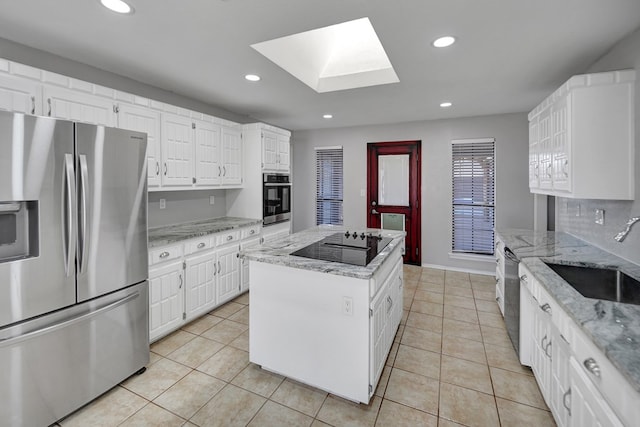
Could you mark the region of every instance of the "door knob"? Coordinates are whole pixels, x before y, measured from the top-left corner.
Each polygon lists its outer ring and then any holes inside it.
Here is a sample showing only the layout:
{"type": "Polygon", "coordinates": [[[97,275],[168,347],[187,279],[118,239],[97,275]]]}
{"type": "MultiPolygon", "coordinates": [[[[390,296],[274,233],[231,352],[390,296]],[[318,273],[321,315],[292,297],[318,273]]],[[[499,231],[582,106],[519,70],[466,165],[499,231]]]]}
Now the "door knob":
{"type": "Polygon", "coordinates": [[[371,214],[379,214],[379,213],[376,209],[372,209],[371,212],[371,214]]]}
{"type": "Polygon", "coordinates": [[[371,205],[375,207],[377,204],[377,202],[376,201],[372,201],[371,204],[371,205]]]}

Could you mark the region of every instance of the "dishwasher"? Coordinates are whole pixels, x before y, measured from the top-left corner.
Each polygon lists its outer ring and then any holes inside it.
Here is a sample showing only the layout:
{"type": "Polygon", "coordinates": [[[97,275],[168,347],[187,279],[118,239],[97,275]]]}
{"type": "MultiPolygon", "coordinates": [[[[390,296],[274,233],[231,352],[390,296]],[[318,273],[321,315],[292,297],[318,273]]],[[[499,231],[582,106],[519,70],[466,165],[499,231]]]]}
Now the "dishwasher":
{"type": "Polygon", "coordinates": [[[519,341],[520,323],[520,279],[518,275],[518,265],[520,261],[514,253],[506,246],[503,247],[504,263],[504,316],[506,327],[509,337],[516,352],[520,359],[520,345],[519,341]]]}

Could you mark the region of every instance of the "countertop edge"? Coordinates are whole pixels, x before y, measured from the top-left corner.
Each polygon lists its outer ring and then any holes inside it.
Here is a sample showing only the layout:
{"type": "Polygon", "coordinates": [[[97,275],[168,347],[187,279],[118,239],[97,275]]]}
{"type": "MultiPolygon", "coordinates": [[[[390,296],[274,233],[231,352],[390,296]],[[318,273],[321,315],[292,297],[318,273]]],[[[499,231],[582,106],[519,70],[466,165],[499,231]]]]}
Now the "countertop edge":
{"type": "Polygon", "coordinates": [[[148,248],[151,249],[176,243],[186,240],[230,230],[258,225],[262,225],[262,219],[258,219],[235,217],[221,217],[164,226],[149,228],[148,233],[148,248]]]}

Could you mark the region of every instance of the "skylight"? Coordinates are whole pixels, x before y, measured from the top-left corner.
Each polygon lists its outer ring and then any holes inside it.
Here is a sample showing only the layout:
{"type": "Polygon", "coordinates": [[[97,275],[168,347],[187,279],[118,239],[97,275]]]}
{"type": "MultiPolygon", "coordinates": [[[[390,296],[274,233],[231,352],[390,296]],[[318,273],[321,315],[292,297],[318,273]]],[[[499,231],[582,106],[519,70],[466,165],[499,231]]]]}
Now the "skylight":
{"type": "Polygon", "coordinates": [[[257,51],[319,93],[400,82],[368,18],[367,17],[351,21],[284,37],[251,45],[257,51]]]}

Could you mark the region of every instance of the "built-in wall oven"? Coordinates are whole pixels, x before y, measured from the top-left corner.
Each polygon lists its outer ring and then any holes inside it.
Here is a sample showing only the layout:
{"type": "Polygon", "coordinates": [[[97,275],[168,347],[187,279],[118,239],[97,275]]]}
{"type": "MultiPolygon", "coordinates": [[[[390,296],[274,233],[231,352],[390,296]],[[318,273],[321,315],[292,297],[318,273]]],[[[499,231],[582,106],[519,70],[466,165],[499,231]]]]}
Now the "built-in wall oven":
{"type": "Polygon", "coordinates": [[[263,174],[263,224],[266,225],[290,220],[291,214],[291,186],[289,174],[282,174],[270,173],[268,174],[263,174]]]}

